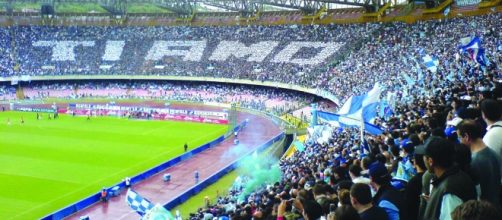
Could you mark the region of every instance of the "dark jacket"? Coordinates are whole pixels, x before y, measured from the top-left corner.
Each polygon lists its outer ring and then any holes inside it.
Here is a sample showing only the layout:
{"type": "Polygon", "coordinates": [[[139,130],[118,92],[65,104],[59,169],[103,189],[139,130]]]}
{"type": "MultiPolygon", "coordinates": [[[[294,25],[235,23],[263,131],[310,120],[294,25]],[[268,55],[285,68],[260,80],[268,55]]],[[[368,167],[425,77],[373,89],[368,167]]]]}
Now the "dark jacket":
{"type": "Polygon", "coordinates": [[[476,193],[474,184],[470,177],[467,174],[456,167],[453,167],[445,172],[441,177],[433,179],[432,183],[433,187],[430,197],[428,201],[424,216],[424,219],[428,220],[433,219],[439,219],[441,211],[441,207],[443,195],[450,194],[457,196],[464,202],[469,200],[476,199],[476,193]]]}
{"type": "Polygon", "coordinates": [[[424,173],[418,173],[413,177],[411,178],[407,185],[405,189],[405,193],[406,203],[409,219],[417,220],[419,215],[420,200],[420,196],[422,193],[422,177],[424,173]]]}
{"type": "MultiPolygon", "coordinates": [[[[379,203],[383,200],[389,201],[391,203],[395,206],[396,206],[399,211],[399,220],[403,220],[407,219],[407,214],[404,201],[404,195],[399,191],[389,185],[384,185],[386,186],[381,186],[378,191],[375,195],[373,200],[375,205],[378,206],[379,203]]],[[[389,218],[391,217],[390,215],[389,218]]]]}

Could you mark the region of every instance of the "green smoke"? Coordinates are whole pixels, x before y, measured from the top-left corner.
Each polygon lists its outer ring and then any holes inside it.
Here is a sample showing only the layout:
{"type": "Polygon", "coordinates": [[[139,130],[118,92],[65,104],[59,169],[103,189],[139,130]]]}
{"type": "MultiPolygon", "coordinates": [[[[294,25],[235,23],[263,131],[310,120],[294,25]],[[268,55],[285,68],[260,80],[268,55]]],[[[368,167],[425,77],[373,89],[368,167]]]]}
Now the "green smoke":
{"type": "Polygon", "coordinates": [[[281,179],[281,171],[279,167],[277,159],[267,154],[256,155],[256,153],[251,156],[245,157],[239,164],[239,168],[238,170],[241,176],[246,176],[250,179],[243,185],[243,192],[239,196],[238,201],[244,201],[244,198],[253,192],[260,187],[277,182],[281,179]]]}

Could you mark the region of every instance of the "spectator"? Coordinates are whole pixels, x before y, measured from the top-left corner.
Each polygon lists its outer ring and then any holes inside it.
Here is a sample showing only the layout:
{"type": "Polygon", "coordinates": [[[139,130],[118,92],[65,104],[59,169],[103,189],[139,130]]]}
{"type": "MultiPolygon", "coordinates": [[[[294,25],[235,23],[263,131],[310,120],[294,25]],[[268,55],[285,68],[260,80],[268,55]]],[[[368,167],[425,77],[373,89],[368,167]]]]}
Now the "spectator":
{"type": "Polygon", "coordinates": [[[350,194],[351,202],[352,206],[356,209],[360,216],[361,220],[387,220],[388,218],[387,214],[384,209],[379,207],[373,206],[372,201],[371,191],[369,185],[362,183],[356,183],[351,187],[350,194]]]}
{"type": "Polygon", "coordinates": [[[383,208],[386,212],[390,220],[394,220],[405,219],[406,215],[404,200],[402,194],[392,187],[390,183],[391,177],[385,165],[379,162],[375,162],[370,166],[369,170],[371,182],[370,183],[371,187],[377,192],[373,198],[374,203],[379,207],[383,208]]]}
{"type": "Polygon", "coordinates": [[[349,173],[353,183],[361,183],[368,184],[370,183],[370,179],[362,176],[361,175],[362,170],[360,166],[356,164],[354,164],[349,166],[349,173]]]}
{"type": "Polygon", "coordinates": [[[432,183],[432,190],[430,195],[427,199],[427,203],[423,219],[451,219],[450,213],[458,206],[464,202],[476,198],[476,193],[474,184],[469,176],[458,168],[454,166],[453,158],[454,152],[455,154],[453,143],[445,139],[437,137],[430,137],[424,145],[417,148],[415,153],[424,155],[423,158],[426,166],[430,173],[434,175],[432,183]]]}
{"type": "Polygon", "coordinates": [[[501,174],[500,165],[500,161],[496,153],[485,145],[482,139],[482,131],[480,126],[475,122],[471,120],[463,120],[457,127],[458,136],[461,142],[470,148],[472,155],[471,168],[475,177],[472,178],[476,183],[480,185],[480,193],[478,190],[478,198],[490,202],[496,206],[499,206],[499,201],[498,199],[501,174]]]}
{"type": "MultiPolygon", "coordinates": [[[[482,117],[488,126],[487,131],[483,138],[483,142],[490,148],[497,153],[499,160],[502,160],[502,122],[501,117],[502,113],[502,109],[500,105],[497,101],[490,99],[486,99],[481,102],[481,107],[482,117]]],[[[502,165],[500,169],[502,170],[502,165]]],[[[502,178],[501,181],[502,184],[502,178]]]]}
{"type": "Polygon", "coordinates": [[[423,155],[419,154],[415,154],[412,160],[413,161],[413,165],[417,173],[411,178],[406,186],[405,191],[406,205],[408,213],[408,219],[412,220],[413,219],[419,219],[420,196],[422,192],[422,177],[426,169],[423,159],[423,155]]]}
{"type": "Polygon", "coordinates": [[[358,213],[352,206],[348,205],[343,205],[345,206],[338,207],[335,212],[336,220],[359,220],[361,219],[358,213]]]}
{"type": "Polygon", "coordinates": [[[452,220],[490,220],[502,219],[502,214],[499,208],[488,202],[484,201],[470,200],[456,207],[452,213],[452,220]]]}

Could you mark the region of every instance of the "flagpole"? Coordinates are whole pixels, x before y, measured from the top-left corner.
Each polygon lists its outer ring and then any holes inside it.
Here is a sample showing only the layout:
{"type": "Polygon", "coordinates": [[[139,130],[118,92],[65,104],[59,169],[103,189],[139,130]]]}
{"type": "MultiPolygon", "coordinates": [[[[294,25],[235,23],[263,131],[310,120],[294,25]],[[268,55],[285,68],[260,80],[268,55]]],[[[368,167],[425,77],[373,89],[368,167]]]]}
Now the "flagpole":
{"type": "Polygon", "coordinates": [[[362,154],[364,151],[364,145],[363,147],[364,141],[364,136],[365,122],[364,120],[362,110],[361,112],[361,119],[360,130],[361,146],[360,153],[362,154]]]}

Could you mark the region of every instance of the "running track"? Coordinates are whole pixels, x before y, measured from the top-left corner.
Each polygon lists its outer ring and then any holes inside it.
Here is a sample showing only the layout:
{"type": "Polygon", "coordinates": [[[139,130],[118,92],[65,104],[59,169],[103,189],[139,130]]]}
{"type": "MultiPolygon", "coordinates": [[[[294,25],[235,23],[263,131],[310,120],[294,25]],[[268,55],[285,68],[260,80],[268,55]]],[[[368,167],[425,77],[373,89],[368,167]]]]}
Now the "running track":
{"type": "MultiPolygon", "coordinates": [[[[201,181],[232,163],[236,159],[244,154],[232,155],[224,159],[222,157],[228,150],[235,146],[233,143],[233,138],[229,138],[215,147],[208,149],[157,174],[131,187],[137,192],[154,203],[164,204],[190,188],[194,186],[194,175],[195,169],[199,171],[201,181]],[[161,176],[165,173],[171,173],[171,181],[168,183],[164,183],[161,176]]],[[[65,219],[78,220],[80,216],[88,215],[93,220],[101,220],[105,219],[116,220],[136,220],[141,217],[129,207],[125,201],[125,190],[122,190],[120,195],[111,199],[106,203],[98,202],[88,208],[74,214],[65,219]]],[[[240,144],[246,146],[247,152],[251,151],[280,133],[280,129],[267,118],[246,113],[239,113],[239,120],[242,121],[246,118],[250,118],[250,122],[239,135],[240,144]]]]}

